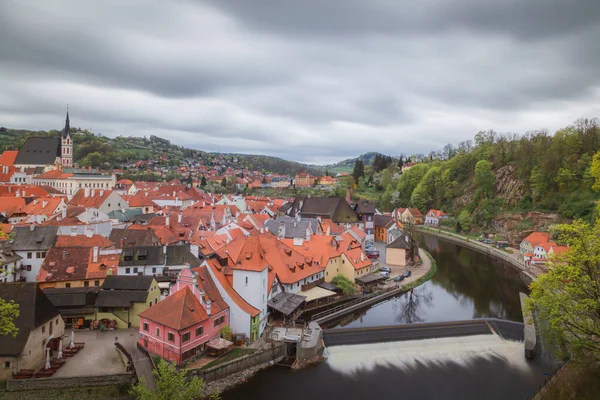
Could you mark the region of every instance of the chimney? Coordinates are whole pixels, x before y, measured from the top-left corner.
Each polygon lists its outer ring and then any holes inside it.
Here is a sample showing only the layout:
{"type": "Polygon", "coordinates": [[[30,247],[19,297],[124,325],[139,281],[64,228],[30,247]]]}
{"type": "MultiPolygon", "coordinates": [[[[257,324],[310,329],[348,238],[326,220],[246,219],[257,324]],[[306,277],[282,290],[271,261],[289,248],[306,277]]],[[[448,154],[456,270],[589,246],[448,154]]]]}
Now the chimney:
{"type": "Polygon", "coordinates": [[[405,235],[405,240],[408,244],[409,242],[409,236],[407,235],[405,235]]]}
{"type": "Polygon", "coordinates": [[[98,246],[94,246],[93,249],[93,262],[96,263],[98,262],[98,256],[99,250],[98,246]]]}
{"type": "Polygon", "coordinates": [[[29,226],[29,229],[32,233],[35,229],[35,225],[32,224],[29,226]]]}
{"type": "Polygon", "coordinates": [[[148,196],[148,192],[146,190],[145,194],[146,198],[148,196]]]}
{"type": "Polygon", "coordinates": [[[207,299],[206,302],[206,313],[209,315],[211,315],[211,303],[212,303],[210,299],[207,299]]]}
{"type": "Polygon", "coordinates": [[[169,215],[166,216],[165,224],[168,228],[170,225],[170,219],[169,215]]]}
{"type": "Polygon", "coordinates": [[[349,187],[347,187],[346,192],[346,200],[349,205],[351,202],[351,191],[349,187]]]}
{"type": "Polygon", "coordinates": [[[179,213],[178,216],[178,223],[181,223],[182,217],[182,213],[179,213]]]}
{"type": "Polygon", "coordinates": [[[63,206],[62,211],[61,209],[61,213],[62,219],[65,219],[66,217],[67,210],[66,206],[63,206]]]}

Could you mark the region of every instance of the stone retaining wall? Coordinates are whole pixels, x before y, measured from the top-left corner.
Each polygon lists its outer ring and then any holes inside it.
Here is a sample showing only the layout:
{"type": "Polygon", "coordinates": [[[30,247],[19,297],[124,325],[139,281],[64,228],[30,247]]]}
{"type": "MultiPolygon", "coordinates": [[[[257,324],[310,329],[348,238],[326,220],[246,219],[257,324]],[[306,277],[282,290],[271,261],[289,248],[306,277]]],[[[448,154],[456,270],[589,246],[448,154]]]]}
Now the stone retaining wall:
{"type": "Polygon", "coordinates": [[[7,381],[6,390],[11,391],[54,389],[68,388],[73,387],[99,386],[116,385],[130,383],[132,378],[132,374],[113,374],[115,375],[91,376],[74,377],[62,378],[51,378],[20,379],[16,380],[12,379],[7,381]]]}
{"type": "Polygon", "coordinates": [[[257,365],[266,363],[270,361],[276,361],[285,355],[285,346],[282,344],[278,344],[273,347],[253,354],[234,359],[226,363],[207,369],[190,370],[188,373],[189,376],[196,376],[202,379],[206,382],[210,382],[215,381],[257,365]]]}

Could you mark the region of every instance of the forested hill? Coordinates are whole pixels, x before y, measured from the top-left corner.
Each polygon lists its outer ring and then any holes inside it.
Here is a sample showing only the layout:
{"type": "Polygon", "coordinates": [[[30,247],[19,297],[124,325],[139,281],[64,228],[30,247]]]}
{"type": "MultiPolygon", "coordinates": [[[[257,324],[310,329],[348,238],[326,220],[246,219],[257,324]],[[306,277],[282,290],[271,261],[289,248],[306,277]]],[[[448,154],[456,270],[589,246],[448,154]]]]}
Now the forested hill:
{"type": "Polygon", "coordinates": [[[389,179],[390,173],[384,172],[387,176],[383,194],[380,200],[380,207],[384,209],[410,205],[425,211],[432,208],[445,210],[455,215],[464,230],[472,226],[486,226],[500,213],[512,212],[519,213],[535,210],[558,213],[565,218],[581,218],[590,219],[597,214],[596,207],[600,185],[600,130],[595,119],[580,119],[572,125],[558,131],[553,136],[545,131],[530,132],[523,135],[503,134],[491,131],[477,133],[473,141],[464,142],[457,148],[449,145],[439,152],[433,152],[420,163],[401,175],[396,174],[397,179],[389,179]]]}
{"type": "Polygon", "coordinates": [[[361,160],[365,166],[370,166],[375,162],[380,159],[385,158],[388,164],[392,162],[397,162],[398,158],[387,156],[377,152],[368,152],[357,157],[344,160],[337,163],[331,164],[324,167],[331,173],[347,172],[349,173],[352,171],[357,160],[361,160]]]}
{"type": "MultiPolygon", "coordinates": [[[[84,166],[118,168],[123,165],[140,160],[157,160],[162,156],[167,156],[169,165],[179,165],[183,159],[193,159],[209,166],[215,163],[222,163],[233,168],[247,168],[251,170],[258,170],[265,173],[294,174],[304,171],[317,175],[324,173],[324,167],[308,165],[271,156],[206,152],[175,145],[168,140],[156,136],[144,137],[121,137],[111,138],[94,134],[86,130],[79,132],[72,127],[72,133],[75,145],[74,154],[74,161],[84,166]]],[[[29,136],[57,136],[61,133],[55,130],[47,131],[34,131],[0,128],[0,152],[6,150],[18,150],[29,136]]]]}

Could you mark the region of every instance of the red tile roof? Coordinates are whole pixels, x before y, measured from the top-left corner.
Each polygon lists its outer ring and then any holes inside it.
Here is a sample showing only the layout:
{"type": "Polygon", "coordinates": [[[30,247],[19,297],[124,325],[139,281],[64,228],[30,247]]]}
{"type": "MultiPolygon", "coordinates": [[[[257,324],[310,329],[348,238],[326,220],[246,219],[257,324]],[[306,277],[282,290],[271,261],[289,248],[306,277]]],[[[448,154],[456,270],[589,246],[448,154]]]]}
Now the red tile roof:
{"type": "MultiPolygon", "coordinates": [[[[69,202],[69,205],[78,206],[82,206],[88,208],[99,208],[111,194],[113,190],[93,189],[89,190],[88,197],[85,196],[86,190],[82,189],[79,189],[72,198],[69,202]]],[[[123,208],[128,208],[125,204],[123,208]]]]}
{"type": "Polygon", "coordinates": [[[14,150],[5,150],[0,156],[0,165],[11,166],[14,164],[18,155],[18,151],[14,150]]]}
{"type": "Polygon", "coordinates": [[[66,235],[58,235],[56,240],[55,247],[86,247],[91,248],[96,246],[101,249],[110,247],[114,245],[114,243],[108,239],[98,234],[95,234],[90,237],[86,235],[78,235],[74,236],[66,235]]]}
{"type": "Polygon", "coordinates": [[[138,314],[139,316],[150,320],[178,331],[182,330],[206,321],[209,317],[199,301],[190,290],[189,286],[186,287],[167,297],[155,305],[138,314]]]}
{"type": "Polygon", "coordinates": [[[54,247],[49,250],[37,276],[36,280],[39,282],[48,282],[65,281],[82,280],[86,278],[87,270],[90,260],[92,248],[80,248],[76,247],[60,248],[54,247]]]}

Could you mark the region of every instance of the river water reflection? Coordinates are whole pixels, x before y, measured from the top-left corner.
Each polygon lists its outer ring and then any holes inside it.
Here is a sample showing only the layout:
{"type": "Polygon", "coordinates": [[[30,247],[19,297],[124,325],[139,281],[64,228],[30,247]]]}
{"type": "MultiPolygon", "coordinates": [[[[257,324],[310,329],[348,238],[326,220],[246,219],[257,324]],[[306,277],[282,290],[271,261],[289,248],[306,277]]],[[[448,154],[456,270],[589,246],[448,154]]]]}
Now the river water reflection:
{"type": "Polygon", "coordinates": [[[389,301],[337,321],[336,327],[366,327],[415,323],[465,320],[484,317],[492,317],[517,321],[522,321],[519,295],[520,291],[526,292],[527,288],[520,278],[517,270],[509,264],[477,252],[434,237],[422,235],[419,239],[422,246],[429,251],[437,263],[438,270],[431,280],[410,292],[389,301]]]}
{"type": "MultiPolygon", "coordinates": [[[[497,343],[486,343],[490,336],[479,343],[474,340],[461,343],[460,338],[424,342],[397,342],[392,352],[388,344],[382,344],[381,349],[356,346],[345,346],[330,348],[336,354],[326,362],[297,372],[281,367],[275,367],[262,371],[247,382],[223,394],[223,400],[238,399],[363,399],[368,398],[391,399],[526,399],[531,397],[544,378],[554,367],[539,358],[532,362],[524,361],[521,344],[506,342],[506,349],[497,343]]],[[[337,322],[335,327],[366,327],[425,322],[461,320],[483,317],[491,317],[522,321],[518,291],[527,291],[526,285],[520,280],[518,272],[509,265],[476,252],[431,236],[423,236],[418,239],[437,261],[438,271],[432,280],[408,293],[337,322]]]]}

